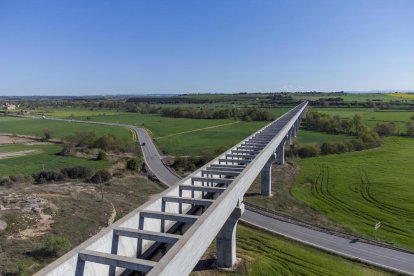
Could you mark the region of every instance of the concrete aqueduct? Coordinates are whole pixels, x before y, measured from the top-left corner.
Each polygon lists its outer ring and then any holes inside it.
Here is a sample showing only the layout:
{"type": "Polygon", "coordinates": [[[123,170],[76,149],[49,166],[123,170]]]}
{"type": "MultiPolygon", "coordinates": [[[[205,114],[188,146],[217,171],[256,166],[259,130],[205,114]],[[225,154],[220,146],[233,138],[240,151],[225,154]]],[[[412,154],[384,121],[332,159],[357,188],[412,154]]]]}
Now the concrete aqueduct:
{"type": "Polygon", "coordinates": [[[125,271],[138,271],[152,275],[188,275],[193,269],[211,243],[216,237],[217,245],[217,264],[221,267],[232,267],[236,260],[236,225],[244,210],[243,196],[261,171],[261,193],[269,197],[271,193],[271,167],[274,160],[279,164],[284,164],[284,151],[286,143],[291,143],[297,132],[307,106],[307,102],[303,102],[227,151],[212,161],[169,188],[63,256],[40,271],[35,275],[118,275],[125,271]]]}

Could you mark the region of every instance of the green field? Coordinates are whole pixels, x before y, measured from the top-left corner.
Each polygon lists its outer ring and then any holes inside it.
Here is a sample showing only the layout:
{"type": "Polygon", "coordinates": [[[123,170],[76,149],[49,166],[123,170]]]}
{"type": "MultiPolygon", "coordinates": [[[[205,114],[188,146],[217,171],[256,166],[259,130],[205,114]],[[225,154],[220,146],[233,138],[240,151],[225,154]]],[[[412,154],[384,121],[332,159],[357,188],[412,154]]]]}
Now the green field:
{"type": "Polygon", "coordinates": [[[245,262],[243,267],[239,273],[225,273],[229,275],[284,275],[383,275],[391,274],[376,268],[348,260],[290,240],[260,230],[256,230],[243,226],[238,226],[237,231],[237,251],[238,257],[243,257],[245,262]]]}
{"type": "Polygon", "coordinates": [[[48,117],[57,117],[62,118],[77,117],[98,116],[112,115],[116,115],[121,112],[114,109],[97,109],[77,108],[43,108],[32,111],[30,112],[33,114],[40,115],[44,115],[48,117]]]}
{"type": "Polygon", "coordinates": [[[341,99],[342,97],[345,102],[365,102],[368,100],[375,101],[375,100],[379,101],[388,102],[392,100],[398,100],[394,97],[392,97],[384,93],[360,93],[332,94],[325,94],[327,95],[319,94],[315,95],[302,93],[290,93],[288,94],[297,100],[314,100],[340,97],[341,99]]]}
{"type": "Polygon", "coordinates": [[[215,128],[213,128],[187,133],[170,136],[163,138],[155,139],[162,151],[164,151],[174,155],[199,155],[208,152],[218,151],[223,152],[244,139],[268,123],[269,122],[238,122],[238,123],[215,128]]]}
{"type": "Polygon", "coordinates": [[[297,142],[300,144],[321,144],[325,142],[329,142],[344,141],[350,140],[354,137],[345,135],[337,134],[330,134],[314,131],[304,130],[300,130],[298,133],[297,138],[297,142]]]}
{"type": "Polygon", "coordinates": [[[78,132],[94,131],[98,137],[107,134],[112,134],[122,139],[132,139],[132,134],[130,130],[121,127],[86,124],[67,122],[62,122],[28,118],[6,117],[0,117],[0,133],[5,133],[27,135],[37,136],[39,137],[43,136],[43,131],[47,129],[53,132],[52,138],[65,138],[78,132]]]}
{"type": "Polygon", "coordinates": [[[312,108],[313,111],[317,111],[331,115],[338,115],[345,118],[352,118],[356,114],[361,115],[362,123],[372,128],[378,123],[389,122],[395,122],[398,131],[402,133],[406,132],[406,124],[410,119],[410,117],[414,115],[414,111],[383,110],[376,110],[372,108],[361,109],[343,108],[312,108]]]}
{"type": "Polygon", "coordinates": [[[373,238],[373,225],[381,220],[382,226],[378,232],[378,239],[414,250],[414,202],[411,198],[414,194],[414,170],[410,169],[414,152],[414,139],[395,137],[384,138],[384,145],[379,148],[369,150],[338,155],[331,155],[299,160],[300,172],[292,189],[292,194],[297,198],[323,214],[333,221],[346,227],[355,233],[361,234],[367,237],[373,238]]]}
{"type": "Polygon", "coordinates": [[[90,160],[72,157],[63,157],[56,154],[62,150],[62,145],[49,144],[47,145],[0,145],[0,152],[12,152],[19,151],[34,150],[34,152],[28,154],[28,155],[3,159],[0,159],[0,177],[19,174],[28,175],[43,170],[57,170],[64,167],[77,166],[86,166],[95,169],[105,168],[110,166],[110,162],[106,161],[102,161],[90,160]]]}
{"type": "MultiPolygon", "coordinates": [[[[146,128],[154,139],[163,153],[174,155],[199,155],[204,152],[225,149],[239,142],[265,125],[270,122],[241,122],[230,119],[199,119],[177,118],[164,117],[156,114],[145,114],[121,112],[110,115],[110,111],[103,115],[92,115],[91,111],[86,110],[78,112],[73,112],[76,119],[86,120],[85,114],[91,118],[89,120],[106,122],[125,123],[146,128]]],[[[288,111],[291,108],[269,108],[267,109],[273,116],[278,117],[288,111]]],[[[67,117],[70,112],[63,110],[55,110],[52,116],[63,118],[67,117]]]]}

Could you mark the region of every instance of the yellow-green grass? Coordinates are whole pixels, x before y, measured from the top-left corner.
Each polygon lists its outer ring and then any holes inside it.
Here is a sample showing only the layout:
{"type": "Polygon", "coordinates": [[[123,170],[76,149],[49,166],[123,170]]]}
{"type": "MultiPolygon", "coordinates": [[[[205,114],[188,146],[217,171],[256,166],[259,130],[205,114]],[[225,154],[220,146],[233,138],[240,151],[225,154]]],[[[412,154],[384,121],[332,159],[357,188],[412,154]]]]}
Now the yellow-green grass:
{"type": "Polygon", "coordinates": [[[88,124],[70,122],[52,121],[48,120],[27,118],[9,117],[0,117],[0,133],[6,133],[37,136],[41,137],[45,129],[52,131],[52,138],[65,138],[78,132],[90,131],[94,131],[98,137],[107,134],[112,134],[124,140],[132,140],[132,133],[128,129],[120,127],[88,124]]]}
{"type": "Polygon", "coordinates": [[[57,170],[64,167],[77,166],[86,166],[95,169],[105,168],[110,166],[110,162],[106,161],[89,160],[80,158],[70,157],[65,157],[57,155],[62,149],[62,145],[50,144],[45,145],[4,145],[0,146],[0,152],[14,152],[30,150],[34,150],[33,152],[23,156],[0,159],[0,177],[14,175],[18,174],[27,175],[43,170],[57,170]]]}
{"type": "Polygon", "coordinates": [[[378,232],[378,239],[414,250],[414,203],[412,199],[414,195],[414,173],[412,159],[414,155],[414,139],[397,137],[384,138],[382,147],[364,151],[318,157],[299,160],[300,172],[292,189],[292,194],[299,199],[337,223],[345,226],[355,233],[372,238],[374,233],[374,224],[381,221],[382,225],[378,232]]]}
{"type": "Polygon", "coordinates": [[[414,100],[414,94],[412,93],[389,93],[385,95],[393,97],[395,97],[405,100],[414,100]]]}
{"type": "Polygon", "coordinates": [[[293,97],[294,99],[299,100],[315,100],[322,99],[335,98],[339,97],[341,98],[346,102],[365,102],[369,100],[373,101],[377,100],[378,101],[388,102],[395,99],[384,93],[356,93],[338,94],[332,95],[334,94],[320,94],[316,95],[303,93],[290,93],[289,95],[293,97]]]}
{"type": "Polygon", "coordinates": [[[391,122],[395,122],[397,129],[400,133],[404,133],[406,130],[406,124],[414,114],[414,111],[408,111],[386,110],[376,110],[371,108],[363,109],[339,108],[312,108],[312,110],[333,115],[338,115],[345,118],[352,118],[356,114],[360,115],[362,122],[372,128],[378,123],[391,122]]]}
{"type": "MultiPolygon", "coordinates": [[[[377,268],[353,261],[334,255],[325,252],[273,234],[259,230],[254,230],[244,226],[238,226],[237,231],[237,255],[244,258],[244,266],[240,274],[249,275],[332,275],[387,275],[391,274],[377,268]]],[[[239,275],[239,273],[222,273],[229,275],[239,275]]]]}

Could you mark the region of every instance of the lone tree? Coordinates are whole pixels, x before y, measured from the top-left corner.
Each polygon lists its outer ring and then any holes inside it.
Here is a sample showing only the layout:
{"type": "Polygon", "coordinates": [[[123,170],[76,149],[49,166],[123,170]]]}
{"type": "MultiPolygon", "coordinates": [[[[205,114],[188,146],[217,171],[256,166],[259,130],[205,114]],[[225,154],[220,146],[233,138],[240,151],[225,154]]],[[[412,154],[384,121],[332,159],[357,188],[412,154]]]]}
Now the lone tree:
{"type": "Polygon", "coordinates": [[[100,186],[101,196],[103,202],[104,197],[103,190],[103,184],[109,181],[112,177],[111,173],[107,170],[99,170],[91,177],[90,181],[93,183],[101,185],[100,186]]]}
{"type": "Polygon", "coordinates": [[[47,141],[51,139],[53,135],[53,132],[51,130],[45,129],[43,132],[43,139],[47,141]]]}

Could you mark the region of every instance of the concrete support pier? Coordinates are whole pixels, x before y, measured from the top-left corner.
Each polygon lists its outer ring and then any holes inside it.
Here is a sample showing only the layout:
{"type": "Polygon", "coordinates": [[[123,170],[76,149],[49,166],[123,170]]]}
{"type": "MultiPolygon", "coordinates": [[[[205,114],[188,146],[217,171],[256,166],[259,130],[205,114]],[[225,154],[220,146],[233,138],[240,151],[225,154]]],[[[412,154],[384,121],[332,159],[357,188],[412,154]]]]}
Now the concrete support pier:
{"type": "Polygon", "coordinates": [[[285,146],[286,140],[285,140],[277,147],[276,152],[276,164],[281,165],[285,164],[284,163],[284,158],[285,146]]]}
{"type": "Polygon", "coordinates": [[[223,268],[229,268],[233,267],[236,262],[236,229],[237,223],[240,218],[244,212],[245,208],[242,202],[238,207],[236,207],[230,216],[217,235],[217,243],[216,247],[217,247],[216,251],[217,257],[217,266],[223,268]]]}
{"type": "Polygon", "coordinates": [[[271,185],[271,173],[272,165],[274,158],[275,160],[274,155],[272,155],[267,162],[263,168],[261,172],[261,195],[266,196],[271,196],[271,190],[272,192],[271,185]]]}

